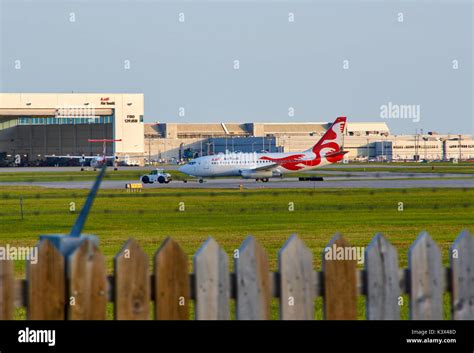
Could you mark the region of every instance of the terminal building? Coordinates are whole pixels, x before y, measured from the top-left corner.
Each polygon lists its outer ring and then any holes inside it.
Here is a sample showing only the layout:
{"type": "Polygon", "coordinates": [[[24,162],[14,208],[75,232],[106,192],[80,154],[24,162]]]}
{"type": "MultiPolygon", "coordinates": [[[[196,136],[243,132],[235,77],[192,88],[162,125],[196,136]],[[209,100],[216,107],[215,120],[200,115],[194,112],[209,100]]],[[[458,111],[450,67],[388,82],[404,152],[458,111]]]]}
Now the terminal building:
{"type": "MultiPolygon", "coordinates": [[[[91,139],[116,139],[121,140],[107,145],[107,154],[115,154],[128,164],[139,164],[175,161],[205,155],[228,152],[292,152],[305,150],[314,145],[328,128],[333,119],[328,122],[280,123],[260,123],[256,122],[238,123],[144,123],[144,94],[105,93],[95,94],[86,93],[46,94],[9,93],[0,95],[0,159],[19,155],[29,161],[44,160],[46,155],[96,155],[102,152],[102,146],[87,141],[91,139]]],[[[344,149],[348,151],[347,158],[351,160],[375,159],[380,160],[446,160],[474,158],[474,143],[472,136],[463,134],[442,134],[432,133],[408,135],[392,135],[386,122],[352,122],[348,120],[344,137],[344,149]]]]}

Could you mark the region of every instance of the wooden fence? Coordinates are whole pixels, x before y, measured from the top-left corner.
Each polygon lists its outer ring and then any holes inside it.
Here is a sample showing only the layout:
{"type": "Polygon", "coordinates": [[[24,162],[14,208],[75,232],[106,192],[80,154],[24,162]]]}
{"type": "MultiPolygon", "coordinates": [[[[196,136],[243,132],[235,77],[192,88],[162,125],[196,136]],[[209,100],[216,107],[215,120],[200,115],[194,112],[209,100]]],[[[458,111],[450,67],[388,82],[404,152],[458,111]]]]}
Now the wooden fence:
{"type": "MultiPolygon", "coordinates": [[[[356,319],[357,295],[366,295],[366,319],[400,319],[400,296],[405,293],[410,297],[410,319],[443,319],[443,292],[451,292],[451,315],[453,319],[474,319],[474,238],[464,230],[450,248],[450,268],[443,268],[439,248],[427,233],[421,233],[409,250],[408,269],[399,269],[397,251],[382,235],[377,234],[366,248],[364,269],[357,269],[356,259],[328,260],[323,256],[323,271],[314,271],[312,253],[295,234],[290,237],[278,253],[278,272],[270,273],[266,252],[253,236],[247,237],[236,253],[232,254],[235,262],[235,273],[229,273],[229,257],[213,238],[209,238],[194,256],[194,273],[188,274],[188,258],[176,241],[170,238],[165,240],[154,256],[154,271],[150,274],[148,257],[133,238],[128,240],[114,259],[114,276],[107,276],[105,258],[94,245],[86,241],[66,260],[48,240],[39,243],[37,264],[28,263],[26,280],[14,279],[13,262],[0,261],[0,319],[12,319],[15,307],[26,307],[28,319],[74,320],[105,319],[107,302],[114,302],[114,318],[120,320],[149,319],[153,301],[154,318],[160,320],[184,320],[189,318],[189,303],[194,300],[195,319],[225,320],[230,318],[230,298],[236,298],[236,319],[270,319],[270,302],[272,297],[279,298],[280,319],[314,319],[314,298],[322,296],[324,319],[356,319]]],[[[350,244],[337,234],[328,245],[346,249],[350,244]]]]}

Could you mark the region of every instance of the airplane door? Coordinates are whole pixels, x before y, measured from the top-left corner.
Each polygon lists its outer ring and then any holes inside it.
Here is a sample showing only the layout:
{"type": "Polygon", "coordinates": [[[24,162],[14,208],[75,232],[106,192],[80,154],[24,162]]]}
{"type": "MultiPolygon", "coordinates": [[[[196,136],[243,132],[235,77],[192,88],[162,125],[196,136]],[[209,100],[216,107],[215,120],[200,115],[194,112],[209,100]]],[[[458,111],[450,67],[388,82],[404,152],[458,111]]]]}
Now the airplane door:
{"type": "Polygon", "coordinates": [[[207,160],[203,162],[203,169],[205,170],[209,170],[210,168],[210,162],[207,160]]]}

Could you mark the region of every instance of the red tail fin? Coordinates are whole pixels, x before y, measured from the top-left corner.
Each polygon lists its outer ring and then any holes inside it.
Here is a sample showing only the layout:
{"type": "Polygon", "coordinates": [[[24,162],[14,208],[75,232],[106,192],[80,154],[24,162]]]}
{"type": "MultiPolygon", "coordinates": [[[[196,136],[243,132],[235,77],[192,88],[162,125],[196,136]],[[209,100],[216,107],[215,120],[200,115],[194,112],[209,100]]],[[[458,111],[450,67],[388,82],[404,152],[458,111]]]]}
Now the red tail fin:
{"type": "Polygon", "coordinates": [[[103,142],[103,155],[106,156],[106,143],[109,142],[114,142],[123,141],[120,139],[88,139],[88,142],[103,142]]]}
{"type": "Polygon", "coordinates": [[[332,124],[325,133],[322,137],[311,149],[315,154],[320,155],[323,149],[327,149],[322,155],[339,152],[342,148],[343,139],[343,135],[346,123],[346,117],[338,117],[332,124]]]}

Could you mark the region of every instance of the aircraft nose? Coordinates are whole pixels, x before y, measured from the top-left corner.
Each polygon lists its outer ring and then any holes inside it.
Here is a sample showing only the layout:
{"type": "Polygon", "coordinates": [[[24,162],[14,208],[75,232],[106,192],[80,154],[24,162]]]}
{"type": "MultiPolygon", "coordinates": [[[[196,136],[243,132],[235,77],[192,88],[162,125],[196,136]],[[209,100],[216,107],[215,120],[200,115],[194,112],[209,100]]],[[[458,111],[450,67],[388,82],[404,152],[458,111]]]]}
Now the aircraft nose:
{"type": "Polygon", "coordinates": [[[178,171],[183,173],[188,174],[189,170],[189,166],[190,165],[186,164],[181,166],[178,168],[178,171]]]}

